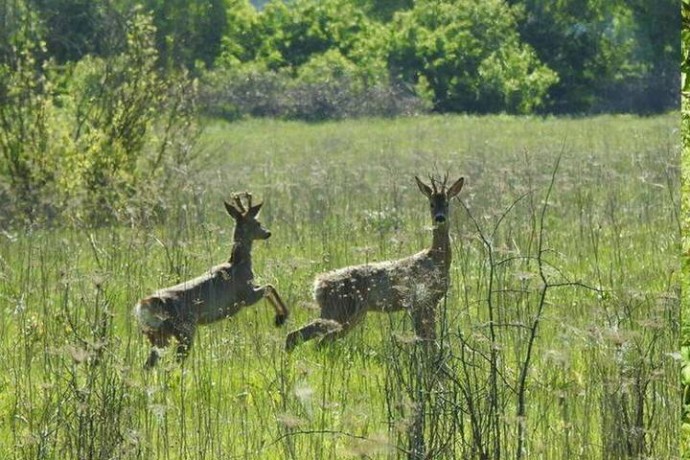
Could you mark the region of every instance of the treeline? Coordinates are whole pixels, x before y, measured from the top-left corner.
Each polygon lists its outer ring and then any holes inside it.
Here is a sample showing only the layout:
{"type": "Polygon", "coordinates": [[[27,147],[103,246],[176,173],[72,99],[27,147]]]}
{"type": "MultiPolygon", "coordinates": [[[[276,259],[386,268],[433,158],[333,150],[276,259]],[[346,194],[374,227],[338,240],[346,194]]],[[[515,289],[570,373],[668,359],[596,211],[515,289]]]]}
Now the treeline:
{"type": "Polygon", "coordinates": [[[637,0],[556,0],[307,0],[256,2],[257,7],[247,0],[116,0],[108,3],[83,0],[25,0],[36,13],[49,56],[62,63],[112,51],[113,32],[122,15],[137,4],[152,15],[160,68],[182,66],[204,76],[205,107],[217,114],[232,117],[246,114],[316,119],[362,114],[391,114],[423,110],[471,113],[553,113],[584,114],[603,112],[655,113],[679,106],[680,9],[677,2],[637,0]]]}
{"type": "Polygon", "coordinates": [[[132,199],[152,200],[186,169],[196,132],[197,113],[234,119],[250,115],[315,120],[360,116],[389,116],[430,111],[444,113],[549,113],[588,114],[602,112],[654,113],[676,108],[679,102],[680,8],[671,0],[557,0],[270,0],[258,8],[246,0],[0,0],[0,224],[8,215],[47,216],[68,214],[83,221],[100,221],[114,216],[132,218],[132,210],[163,208],[161,202],[132,207],[132,199]]]}
{"type": "MultiPolygon", "coordinates": [[[[260,83],[289,80],[276,94],[285,94],[289,86],[322,85],[324,97],[350,89],[348,93],[384,88],[388,93],[410,95],[435,112],[491,113],[552,113],[587,114],[603,112],[655,113],[678,106],[679,7],[675,2],[567,0],[556,1],[532,0],[511,1],[495,0],[402,0],[396,1],[354,0],[270,2],[258,13],[243,0],[235,0],[227,31],[214,69],[220,73],[225,69],[232,77],[229,94],[240,81],[260,83]]],[[[257,104],[259,110],[271,109],[270,105],[257,104]]],[[[370,95],[364,100],[377,101],[370,95]]]]}

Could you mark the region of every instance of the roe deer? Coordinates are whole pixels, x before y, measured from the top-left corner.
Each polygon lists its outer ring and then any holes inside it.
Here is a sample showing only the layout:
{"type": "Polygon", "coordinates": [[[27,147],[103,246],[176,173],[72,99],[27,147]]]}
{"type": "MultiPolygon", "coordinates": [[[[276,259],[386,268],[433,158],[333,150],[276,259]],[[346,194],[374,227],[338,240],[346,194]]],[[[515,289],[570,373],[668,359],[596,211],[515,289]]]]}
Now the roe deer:
{"type": "Polygon", "coordinates": [[[232,204],[224,202],[227,212],[235,221],[232,252],[229,261],[211,268],[207,273],[191,280],[163,289],[139,301],[134,310],[142,330],[152,345],[152,349],[144,367],[150,370],[159,359],[159,349],[167,346],[171,337],[175,337],[178,343],[177,356],[179,362],[185,359],[190,350],[197,325],[211,323],[232,316],[245,306],[253,305],[264,297],[272,304],[276,311],[275,326],[283,325],[289,313],[284,303],[272,285],[257,286],[253,280],[251,253],[253,240],[267,240],[271,235],[270,231],[263,227],[257,219],[262,203],[252,206],[251,194],[243,193],[247,200],[247,208],[242,204],[241,195],[234,194],[232,204]]]}
{"type": "Polygon", "coordinates": [[[345,334],[365,317],[368,311],[391,312],[405,309],[411,312],[415,331],[418,337],[426,341],[435,341],[435,308],[447,291],[451,254],[448,218],[449,201],[460,192],[464,182],[462,177],[446,189],[447,176],[442,182],[431,179],[431,188],[415,176],[416,182],[420,190],[429,200],[433,227],[433,238],[431,247],[411,256],[397,260],[347,267],[319,275],[314,282],[314,297],[320,309],[320,318],[289,334],[286,340],[286,350],[291,351],[298,343],[307,341],[317,336],[323,336],[322,341],[331,341],[345,334]]]}

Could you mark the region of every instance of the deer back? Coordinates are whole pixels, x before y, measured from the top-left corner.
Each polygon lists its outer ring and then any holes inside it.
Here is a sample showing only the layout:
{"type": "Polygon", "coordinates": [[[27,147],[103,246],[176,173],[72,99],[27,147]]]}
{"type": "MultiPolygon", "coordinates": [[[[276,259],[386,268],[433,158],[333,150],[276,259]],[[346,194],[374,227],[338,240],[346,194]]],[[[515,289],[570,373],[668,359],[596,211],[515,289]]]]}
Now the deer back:
{"type": "Polygon", "coordinates": [[[349,318],[353,315],[367,311],[389,312],[412,308],[419,302],[436,302],[445,294],[447,282],[447,272],[444,277],[443,269],[430,255],[428,251],[423,251],[412,256],[397,260],[347,267],[320,275],[315,282],[314,298],[322,309],[322,317],[339,321],[349,318]]]}
{"type": "Polygon", "coordinates": [[[178,316],[189,317],[199,324],[210,323],[234,315],[244,306],[259,301],[252,296],[254,291],[251,272],[240,270],[228,263],[225,263],[214,267],[203,275],[176,285],[160,290],[153,295],[168,303],[172,302],[178,316]]]}

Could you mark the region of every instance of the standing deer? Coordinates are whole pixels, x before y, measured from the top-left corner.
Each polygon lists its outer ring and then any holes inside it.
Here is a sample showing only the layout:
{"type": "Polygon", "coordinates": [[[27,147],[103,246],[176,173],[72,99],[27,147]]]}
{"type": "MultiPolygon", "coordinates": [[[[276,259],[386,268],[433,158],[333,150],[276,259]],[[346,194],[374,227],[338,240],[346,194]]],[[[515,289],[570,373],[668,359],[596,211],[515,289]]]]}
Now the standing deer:
{"type": "Polygon", "coordinates": [[[415,176],[419,190],[428,198],[433,226],[433,237],[431,247],[411,256],[397,260],[347,267],[317,276],[314,285],[314,297],[320,309],[320,317],[309,324],[289,334],[286,340],[286,350],[291,351],[298,344],[323,335],[322,342],[334,340],[344,335],[365,317],[367,312],[372,311],[388,313],[406,309],[411,312],[416,335],[424,341],[435,341],[435,310],[438,303],[447,292],[451,254],[448,219],[449,201],[461,191],[465,178],[461,178],[446,189],[447,177],[441,182],[431,179],[431,188],[415,176]]]}
{"type": "Polygon", "coordinates": [[[209,324],[234,315],[245,306],[253,305],[264,297],[274,306],[276,313],[275,322],[276,326],[282,325],[290,313],[272,285],[257,286],[254,282],[251,254],[253,240],[266,240],[271,236],[271,232],[262,226],[256,218],[263,204],[252,205],[252,198],[250,194],[234,195],[232,204],[224,202],[227,212],[235,221],[232,252],[229,261],[213,267],[205,274],[174,286],[159,290],[152,295],[143,299],[135,306],[134,313],[138,320],[142,330],[152,345],[152,349],[144,367],[150,370],[159,359],[159,350],[168,346],[170,338],[174,336],[178,343],[176,351],[178,362],[183,361],[190,351],[197,325],[209,324]],[[241,196],[247,197],[247,208],[242,204],[241,196]]]}

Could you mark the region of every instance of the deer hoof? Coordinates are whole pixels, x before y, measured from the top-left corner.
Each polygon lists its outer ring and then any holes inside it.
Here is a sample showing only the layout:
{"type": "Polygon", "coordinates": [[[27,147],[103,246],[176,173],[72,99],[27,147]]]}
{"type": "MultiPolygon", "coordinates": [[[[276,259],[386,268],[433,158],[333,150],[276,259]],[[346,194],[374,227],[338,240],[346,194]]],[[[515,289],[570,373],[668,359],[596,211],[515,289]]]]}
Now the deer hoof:
{"type": "Polygon", "coordinates": [[[159,354],[156,350],[152,350],[148,358],[143,367],[146,371],[150,370],[154,368],[159,358],[159,354]]]}
{"type": "Polygon", "coordinates": [[[287,315],[276,315],[275,320],[275,325],[276,327],[280,326],[284,324],[287,318],[287,315]]]}

